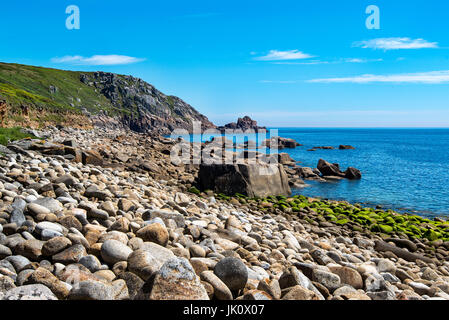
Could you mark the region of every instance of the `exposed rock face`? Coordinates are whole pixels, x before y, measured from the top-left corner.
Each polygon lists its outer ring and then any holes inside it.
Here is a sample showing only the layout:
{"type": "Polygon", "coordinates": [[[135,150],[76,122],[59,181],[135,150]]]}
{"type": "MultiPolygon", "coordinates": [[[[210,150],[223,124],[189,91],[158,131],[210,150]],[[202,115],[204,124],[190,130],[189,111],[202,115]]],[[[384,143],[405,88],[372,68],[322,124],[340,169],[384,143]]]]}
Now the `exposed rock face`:
{"type": "Polygon", "coordinates": [[[94,116],[93,120],[96,125],[110,127],[114,128],[116,126],[127,127],[136,132],[148,132],[169,133],[176,128],[182,128],[192,131],[192,121],[200,121],[203,129],[215,128],[214,124],[188,104],[177,97],[165,95],[143,80],[130,76],[123,76],[111,73],[100,72],[80,74],[80,81],[85,84],[94,87],[103,95],[116,107],[120,109],[125,109],[129,112],[117,116],[104,113],[94,116]]]}
{"type": "Polygon", "coordinates": [[[198,176],[198,181],[201,188],[205,190],[208,189],[219,193],[223,193],[232,195],[239,193],[252,197],[262,197],[270,195],[290,195],[291,191],[289,185],[287,176],[282,166],[278,164],[261,164],[250,163],[248,164],[201,164],[198,176]]]}
{"type": "Polygon", "coordinates": [[[237,123],[233,122],[225,125],[226,126],[218,127],[219,130],[223,132],[227,129],[236,130],[240,130],[245,131],[250,130],[254,130],[254,132],[258,132],[262,130],[266,130],[266,127],[260,127],[257,125],[257,121],[253,120],[248,116],[246,116],[242,118],[238,118],[238,119],[237,123]]]}

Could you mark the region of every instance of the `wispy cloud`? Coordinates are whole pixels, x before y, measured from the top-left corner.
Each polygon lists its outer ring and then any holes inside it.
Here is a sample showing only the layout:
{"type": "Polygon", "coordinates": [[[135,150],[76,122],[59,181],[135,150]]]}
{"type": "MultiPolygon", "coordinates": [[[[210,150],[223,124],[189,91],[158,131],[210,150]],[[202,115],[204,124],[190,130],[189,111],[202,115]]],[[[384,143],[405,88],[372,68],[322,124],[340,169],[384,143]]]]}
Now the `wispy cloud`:
{"type": "Polygon", "coordinates": [[[373,59],[357,58],[347,58],[342,60],[344,61],[342,62],[351,63],[363,63],[376,62],[380,62],[384,60],[381,58],[377,59],[373,59]]]}
{"type": "Polygon", "coordinates": [[[384,60],[380,58],[378,59],[377,59],[355,58],[342,58],[340,59],[328,61],[322,60],[310,60],[306,62],[287,62],[289,61],[283,62],[272,62],[273,64],[286,65],[309,65],[330,64],[351,63],[360,63],[379,62],[384,60]]]}
{"type": "Polygon", "coordinates": [[[309,80],[306,82],[315,83],[361,83],[359,84],[368,83],[409,83],[432,84],[436,84],[449,83],[449,70],[444,70],[442,71],[435,71],[419,73],[406,73],[402,74],[382,75],[374,75],[368,74],[357,76],[351,77],[333,78],[317,79],[309,80]]]}
{"type": "Polygon", "coordinates": [[[364,41],[354,42],[353,45],[354,47],[358,47],[374,49],[388,50],[409,49],[436,48],[438,48],[438,42],[429,42],[421,38],[416,39],[412,39],[407,37],[392,37],[390,38],[378,38],[364,41]]]}
{"type": "Polygon", "coordinates": [[[68,64],[79,65],[89,65],[93,66],[110,65],[124,65],[136,63],[144,61],[145,59],[121,55],[95,55],[91,57],[85,57],[77,55],[73,56],[55,57],[50,60],[54,63],[68,64]]]}
{"type": "Polygon", "coordinates": [[[293,60],[308,59],[314,57],[314,56],[304,53],[298,50],[281,51],[275,50],[270,50],[268,54],[264,56],[259,57],[255,57],[254,60],[263,61],[276,61],[289,60],[293,60]]]}

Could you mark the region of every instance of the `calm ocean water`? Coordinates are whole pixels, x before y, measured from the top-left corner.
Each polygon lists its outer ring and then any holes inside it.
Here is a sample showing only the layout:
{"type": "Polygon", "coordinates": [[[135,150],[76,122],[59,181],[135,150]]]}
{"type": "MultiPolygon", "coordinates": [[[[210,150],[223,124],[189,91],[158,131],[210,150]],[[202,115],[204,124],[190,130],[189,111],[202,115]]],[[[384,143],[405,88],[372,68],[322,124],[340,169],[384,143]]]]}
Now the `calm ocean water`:
{"type": "MultiPolygon", "coordinates": [[[[293,190],[295,194],[339,200],[346,200],[353,203],[360,203],[373,206],[378,205],[388,208],[415,213],[428,217],[439,216],[449,216],[449,129],[377,129],[279,128],[279,137],[292,138],[305,146],[294,149],[285,149],[281,152],[287,152],[301,165],[315,168],[320,157],[332,163],[339,163],[343,171],[349,166],[355,167],[361,170],[363,177],[361,181],[352,181],[344,180],[332,183],[323,183],[307,181],[311,186],[303,189],[293,190]],[[306,150],[315,146],[335,146],[337,150],[319,150],[312,152],[306,150]],[[355,146],[356,150],[338,150],[340,144],[355,146]]],[[[203,142],[211,137],[202,137],[203,142]]],[[[198,136],[192,139],[198,141],[198,136]]]]}
{"type": "Polygon", "coordinates": [[[295,190],[295,193],[332,199],[339,199],[405,210],[429,217],[442,215],[449,216],[449,129],[317,129],[283,128],[279,130],[279,136],[293,138],[305,146],[287,151],[295,160],[301,161],[304,166],[316,167],[318,160],[322,158],[333,163],[339,163],[343,170],[350,166],[356,167],[362,171],[362,181],[349,181],[345,180],[334,183],[321,183],[311,182],[311,187],[300,190],[295,190]],[[305,151],[314,146],[337,146],[341,144],[348,144],[354,146],[356,150],[318,150],[314,152],[305,151]]]}

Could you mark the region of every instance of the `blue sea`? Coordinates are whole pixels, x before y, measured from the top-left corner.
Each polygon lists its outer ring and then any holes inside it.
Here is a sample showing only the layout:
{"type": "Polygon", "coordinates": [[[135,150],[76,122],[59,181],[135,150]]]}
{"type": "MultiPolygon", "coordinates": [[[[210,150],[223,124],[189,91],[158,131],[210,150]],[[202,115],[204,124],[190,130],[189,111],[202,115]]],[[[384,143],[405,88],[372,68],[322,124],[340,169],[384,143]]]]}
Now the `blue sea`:
{"type": "MultiPolygon", "coordinates": [[[[372,206],[380,205],[384,208],[391,208],[399,211],[413,213],[428,217],[441,216],[449,217],[449,129],[409,129],[333,128],[280,128],[278,132],[280,137],[291,138],[304,145],[293,149],[285,149],[279,152],[286,152],[302,166],[316,168],[319,158],[324,159],[332,163],[338,163],[343,171],[349,166],[355,167],[362,171],[363,178],[359,181],[342,180],[337,182],[325,183],[310,181],[305,181],[311,186],[306,188],[293,190],[294,194],[302,194],[307,196],[341,200],[372,206]],[[319,150],[311,152],[306,150],[316,146],[333,146],[337,150],[319,150]],[[356,150],[338,150],[339,144],[355,146],[356,150]]],[[[211,138],[203,136],[201,140],[205,141],[211,138]]],[[[193,141],[198,141],[199,137],[193,137],[193,141]]],[[[256,140],[250,137],[243,140],[256,140]]]]}

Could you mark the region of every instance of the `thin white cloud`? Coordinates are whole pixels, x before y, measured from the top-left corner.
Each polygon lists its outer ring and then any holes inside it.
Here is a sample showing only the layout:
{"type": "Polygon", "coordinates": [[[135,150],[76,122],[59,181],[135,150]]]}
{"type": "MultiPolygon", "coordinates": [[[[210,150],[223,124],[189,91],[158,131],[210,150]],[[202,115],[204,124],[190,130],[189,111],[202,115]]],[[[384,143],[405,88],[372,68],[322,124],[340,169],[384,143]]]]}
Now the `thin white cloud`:
{"type": "Polygon", "coordinates": [[[270,50],[268,54],[264,56],[254,58],[254,60],[265,61],[276,61],[289,60],[293,60],[308,59],[313,57],[313,56],[302,52],[298,50],[281,51],[275,50],[270,50]]]}
{"type": "Polygon", "coordinates": [[[273,64],[286,65],[310,65],[329,64],[352,63],[360,63],[379,62],[384,60],[382,59],[377,59],[355,58],[340,58],[342,59],[328,61],[320,60],[310,60],[306,62],[272,62],[273,64]]]}
{"type": "Polygon", "coordinates": [[[350,63],[363,63],[376,62],[380,62],[384,60],[380,58],[378,59],[373,59],[355,58],[347,58],[343,60],[343,62],[350,63]]]}
{"type": "Polygon", "coordinates": [[[354,42],[353,45],[354,47],[358,47],[374,49],[390,50],[407,49],[413,49],[434,48],[438,48],[438,42],[429,42],[421,38],[416,39],[412,39],[407,37],[392,37],[390,38],[378,38],[364,41],[354,42]]]}
{"type": "Polygon", "coordinates": [[[120,55],[95,55],[91,57],[85,57],[77,55],[73,56],[55,57],[50,60],[54,63],[68,64],[81,65],[89,65],[93,66],[110,65],[124,65],[136,63],[144,61],[146,59],[137,58],[128,56],[120,55]]]}
{"type": "Polygon", "coordinates": [[[359,76],[350,77],[334,78],[317,79],[309,80],[306,82],[315,83],[358,83],[362,84],[367,83],[409,83],[432,84],[438,84],[449,83],[449,70],[445,70],[441,71],[437,71],[418,73],[410,73],[387,75],[375,75],[367,74],[359,76]]]}

